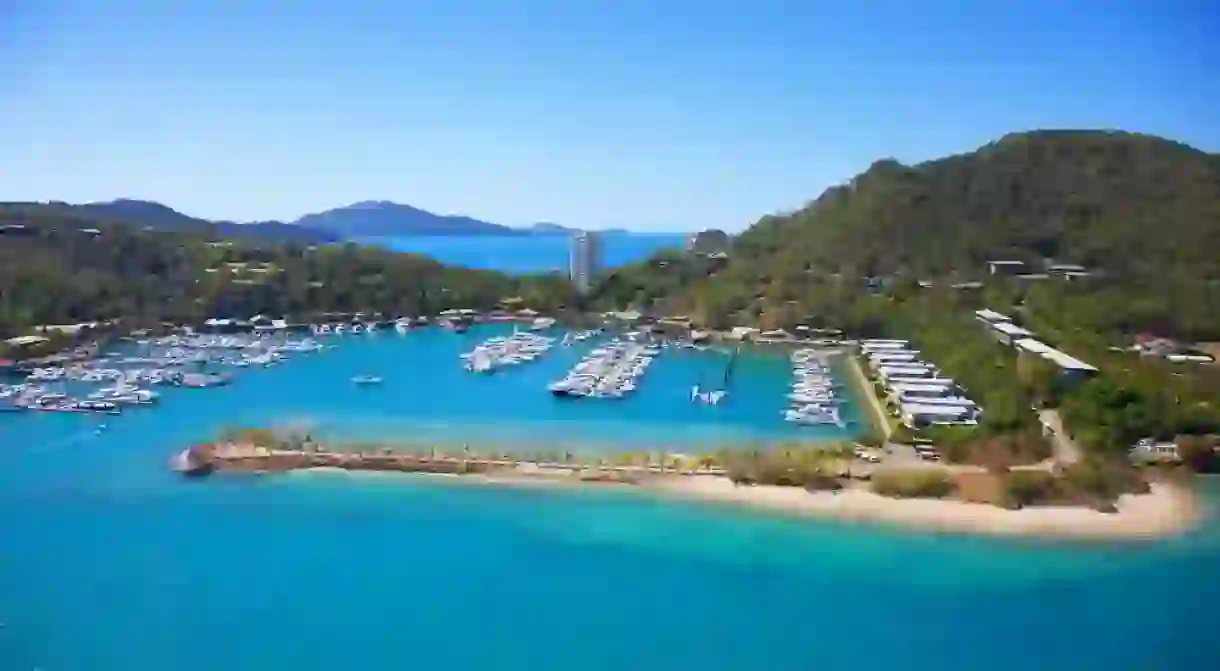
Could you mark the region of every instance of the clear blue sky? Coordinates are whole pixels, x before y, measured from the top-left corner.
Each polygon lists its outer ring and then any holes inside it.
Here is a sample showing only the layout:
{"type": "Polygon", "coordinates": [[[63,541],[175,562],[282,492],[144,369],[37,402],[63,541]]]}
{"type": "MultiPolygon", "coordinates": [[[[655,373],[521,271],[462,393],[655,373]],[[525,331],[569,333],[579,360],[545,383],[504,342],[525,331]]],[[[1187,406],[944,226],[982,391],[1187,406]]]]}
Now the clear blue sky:
{"type": "Polygon", "coordinates": [[[794,208],[887,155],[911,163],[974,148],[1007,132],[1038,127],[1107,127],[1165,135],[1213,152],[1220,149],[1220,4],[1204,1],[959,0],[955,2],[807,0],[500,0],[370,1],[0,0],[0,199],[82,201],[129,197],[157,200],[199,217],[238,219],[283,219],[360,200],[389,199],[444,213],[459,212],[510,225],[543,220],[588,227],[621,226],[640,230],[740,229],[767,212],[794,208]]]}

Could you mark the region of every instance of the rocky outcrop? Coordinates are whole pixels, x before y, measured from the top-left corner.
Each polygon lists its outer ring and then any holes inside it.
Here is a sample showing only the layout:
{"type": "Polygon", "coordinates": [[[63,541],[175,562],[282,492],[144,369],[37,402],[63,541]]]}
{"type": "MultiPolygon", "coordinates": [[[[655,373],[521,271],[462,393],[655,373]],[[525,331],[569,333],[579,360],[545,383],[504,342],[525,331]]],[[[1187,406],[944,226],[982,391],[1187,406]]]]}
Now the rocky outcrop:
{"type": "Polygon", "coordinates": [[[197,477],[208,475],[214,471],[216,466],[215,451],[213,445],[196,445],[190,447],[174,456],[171,462],[171,468],[184,475],[197,477]]]}

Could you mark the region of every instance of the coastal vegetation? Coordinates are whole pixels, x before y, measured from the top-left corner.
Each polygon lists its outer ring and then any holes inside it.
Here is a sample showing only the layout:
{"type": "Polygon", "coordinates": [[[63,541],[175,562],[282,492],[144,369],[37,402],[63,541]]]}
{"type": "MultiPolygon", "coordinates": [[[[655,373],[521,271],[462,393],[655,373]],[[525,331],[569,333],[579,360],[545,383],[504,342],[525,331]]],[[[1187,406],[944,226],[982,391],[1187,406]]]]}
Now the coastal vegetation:
{"type": "MultiPolygon", "coordinates": [[[[764,217],[737,237],[710,230],[696,237],[691,251],[667,250],[645,261],[612,270],[585,296],[559,275],[518,276],[445,266],[425,257],[347,244],[322,245],[214,237],[216,229],[151,230],[74,207],[16,203],[0,209],[0,337],[24,334],[37,325],[119,321],[125,331],[168,323],[196,324],[209,317],[343,314],[428,315],[450,308],[492,309],[505,302],[559,316],[635,308],[647,317],[683,315],[697,328],[839,329],[850,336],[907,338],[959,384],[985,409],[979,426],[912,431],[899,427],[889,439],[904,443],[920,437],[935,444],[947,461],[995,470],[1041,462],[1052,454],[1035,411],[1055,410],[1074,441],[1090,455],[1117,464],[1137,439],[1177,439],[1182,460],[1194,468],[1217,468],[1216,435],[1220,434],[1220,366],[1174,363],[1125,351],[1141,333],[1175,339],[1201,349],[1220,338],[1220,158],[1167,140],[1127,132],[1038,131],[1008,136],[969,153],[910,166],[886,159],[794,212],[764,217]],[[1053,365],[997,343],[970,315],[979,308],[998,309],[1037,333],[1041,340],[1094,364],[1099,375],[1070,385],[1053,365]],[[995,274],[988,261],[1023,262],[1031,272],[1065,261],[1088,269],[1069,278],[1038,273],[995,274]]],[[[746,480],[820,478],[821,469],[738,459],[717,462],[746,480]]],[[[1126,478],[1114,469],[1100,469],[1101,477],[1126,478]]]]}
{"type": "Polygon", "coordinates": [[[195,232],[165,232],[86,218],[51,206],[28,206],[0,211],[0,336],[11,337],[39,325],[121,320],[127,329],[154,327],[162,322],[197,324],[210,317],[246,319],[256,314],[305,316],[328,312],[418,316],[453,308],[492,309],[506,298],[518,299],[517,306],[555,314],[581,308],[580,299],[567,280],[557,275],[511,276],[497,272],[445,266],[426,257],[349,244],[313,246],[296,243],[260,243],[234,239],[214,240],[195,232]]]}
{"type": "Polygon", "coordinates": [[[954,493],[954,484],[947,469],[934,468],[918,468],[906,470],[893,470],[875,474],[871,480],[871,487],[874,492],[883,496],[898,498],[944,498],[954,493]]]}
{"type": "Polygon", "coordinates": [[[299,430],[272,430],[261,428],[232,428],[222,431],[215,442],[193,446],[179,456],[176,469],[201,474],[217,471],[251,472],[330,468],[355,471],[390,471],[429,474],[480,475],[509,481],[532,480],[648,485],[658,478],[671,483],[706,477],[723,479],[740,488],[766,487],[824,492],[866,490],[886,498],[928,498],[987,504],[1013,510],[1029,506],[1053,505],[1091,508],[1115,513],[1117,500],[1125,494],[1147,494],[1150,490],[1147,477],[1122,461],[1091,456],[1063,468],[1022,467],[985,469],[973,466],[854,467],[851,444],[757,446],[747,449],[723,448],[698,455],[675,454],[662,450],[641,450],[616,454],[580,453],[565,451],[498,448],[473,449],[469,444],[419,444],[397,441],[320,441],[299,430]]]}
{"type": "MultiPolygon", "coordinates": [[[[1189,463],[1213,468],[1220,429],[1220,366],[1194,363],[1183,364],[1126,352],[1135,338],[1148,335],[1181,340],[1190,351],[1206,350],[1220,337],[1220,257],[1212,253],[1220,239],[1220,158],[1171,141],[1132,133],[1089,131],[1038,131],[1007,136],[976,151],[911,166],[887,159],[794,212],[764,217],[731,241],[728,263],[714,263],[697,255],[658,257],[616,272],[609,295],[616,301],[633,300],[638,308],[690,315],[697,325],[714,328],[752,326],[763,329],[837,328],[857,337],[906,337],[969,391],[985,410],[979,428],[922,431],[951,461],[1002,465],[1035,462],[1050,454],[1032,408],[1056,410],[1076,443],[1098,456],[1124,456],[1138,439],[1179,439],[1200,455],[1189,463]],[[1037,333],[1040,340],[1094,364],[1101,373],[1083,384],[1068,384],[1053,364],[997,344],[971,317],[981,307],[999,310],[1037,333]],[[997,274],[988,261],[1024,263],[1024,271],[997,274]],[[1080,266],[1070,275],[1044,273],[1053,263],[1080,266]]],[[[901,429],[894,438],[900,441],[914,437],[901,429]]]]}

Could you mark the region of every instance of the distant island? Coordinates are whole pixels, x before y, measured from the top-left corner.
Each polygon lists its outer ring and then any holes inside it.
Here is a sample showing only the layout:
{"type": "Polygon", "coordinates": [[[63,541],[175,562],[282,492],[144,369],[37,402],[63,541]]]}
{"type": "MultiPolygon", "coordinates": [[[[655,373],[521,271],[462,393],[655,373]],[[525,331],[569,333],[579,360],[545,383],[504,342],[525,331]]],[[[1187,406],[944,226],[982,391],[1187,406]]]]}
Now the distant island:
{"type": "MultiPolygon", "coordinates": [[[[385,201],[366,201],[305,215],[291,222],[270,220],[249,222],[210,220],[185,214],[159,202],[125,198],[77,204],[59,201],[0,203],[0,215],[7,211],[57,215],[66,218],[78,218],[86,228],[97,222],[122,222],[164,232],[201,233],[211,237],[244,239],[255,242],[298,242],[306,244],[324,244],[356,238],[402,236],[567,236],[581,230],[551,222],[540,222],[524,227],[511,227],[461,215],[440,215],[414,206],[385,201]]],[[[626,233],[624,229],[614,229],[606,233],[626,233]]]]}
{"type": "Polygon", "coordinates": [[[582,230],[550,222],[540,222],[524,227],[514,227],[494,223],[463,215],[440,215],[414,206],[386,201],[366,201],[303,216],[294,222],[296,226],[330,231],[345,238],[405,236],[567,236],[582,230]]]}
{"type": "Polygon", "coordinates": [[[526,229],[526,232],[535,235],[570,235],[580,230],[549,222],[540,222],[534,224],[526,229]]]}
{"type": "Polygon", "coordinates": [[[399,236],[510,236],[531,234],[529,230],[517,229],[461,215],[439,215],[413,206],[385,201],[365,201],[346,206],[306,215],[296,220],[295,225],[332,231],[345,238],[399,236]]]}
{"type": "Polygon", "coordinates": [[[0,203],[0,217],[6,218],[27,216],[52,217],[66,223],[77,222],[80,228],[88,228],[107,223],[134,225],[161,232],[194,233],[216,238],[235,238],[261,243],[297,242],[305,244],[322,244],[339,241],[341,237],[332,232],[305,226],[276,221],[241,223],[229,221],[215,221],[193,217],[156,202],[121,198],[110,201],[73,204],[60,201],[42,202],[12,202],[0,203]]]}

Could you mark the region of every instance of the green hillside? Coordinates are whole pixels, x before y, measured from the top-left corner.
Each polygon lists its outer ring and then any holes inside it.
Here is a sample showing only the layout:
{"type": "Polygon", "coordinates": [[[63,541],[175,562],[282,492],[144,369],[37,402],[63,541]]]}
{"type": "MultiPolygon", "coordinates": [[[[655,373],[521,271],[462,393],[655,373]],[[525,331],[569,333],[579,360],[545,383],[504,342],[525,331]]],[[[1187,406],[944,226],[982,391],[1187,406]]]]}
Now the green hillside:
{"type": "Polygon", "coordinates": [[[746,259],[775,257],[784,267],[812,265],[820,270],[852,272],[863,275],[903,273],[916,275],[977,274],[984,260],[1000,258],[1033,259],[1049,257],[1120,273],[1163,273],[1171,267],[1209,276],[1220,274],[1220,257],[1213,252],[1220,239],[1220,158],[1177,143],[1138,134],[1091,131],[1038,131],[1006,136],[973,152],[906,167],[893,160],[880,160],[846,185],[830,189],[813,202],[791,215],[766,217],[739,238],[739,253],[746,259]]]}
{"type": "Polygon", "coordinates": [[[1023,260],[1036,273],[1048,259],[1087,266],[1094,274],[1085,287],[1057,285],[1055,291],[1105,297],[1090,309],[1099,327],[1149,331],[1201,339],[1220,336],[1220,158],[1171,141],[1132,133],[1090,131],[1038,131],[1006,136],[973,152],[909,166],[882,159],[844,185],[830,188],[804,208],[788,214],[766,216],[734,239],[728,268],[681,267],[672,262],[642,264],[617,272],[604,292],[616,300],[641,299],[660,309],[685,312],[710,325],[745,324],[789,326],[810,316],[845,311],[866,277],[884,277],[887,286],[914,286],[920,281],[943,285],[989,278],[986,260],[1023,260]],[[1123,305],[1139,308],[1124,316],[1123,305]]]}
{"type": "Polygon", "coordinates": [[[521,296],[530,307],[554,312],[574,303],[573,291],[567,280],[552,276],[513,277],[496,272],[449,267],[423,256],[349,244],[316,246],[293,242],[214,241],[202,232],[146,230],[144,226],[92,219],[75,210],[43,206],[28,206],[15,213],[0,209],[0,338],[22,333],[32,326],[118,319],[137,325],[150,325],[162,320],[195,323],[212,316],[245,318],[260,313],[275,315],[326,312],[380,311],[390,315],[430,314],[449,307],[492,307],[504,296],[521,296]]]}

